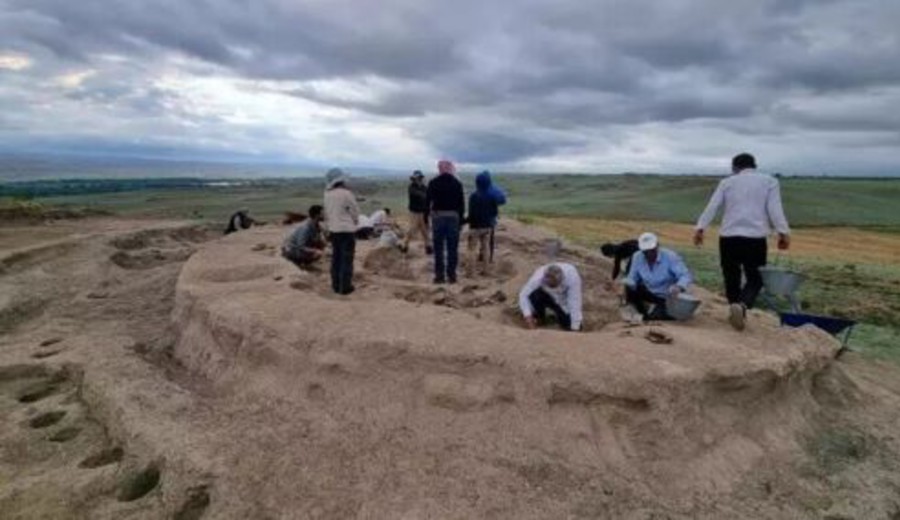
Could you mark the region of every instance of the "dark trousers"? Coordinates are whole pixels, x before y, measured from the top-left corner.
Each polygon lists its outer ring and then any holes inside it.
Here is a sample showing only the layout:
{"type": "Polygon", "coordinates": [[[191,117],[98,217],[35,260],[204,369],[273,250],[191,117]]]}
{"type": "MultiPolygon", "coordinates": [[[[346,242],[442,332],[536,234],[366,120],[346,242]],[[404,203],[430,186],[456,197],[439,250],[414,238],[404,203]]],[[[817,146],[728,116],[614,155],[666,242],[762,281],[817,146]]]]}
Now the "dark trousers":
{"type": "Polygon", "coordinates": [[[458,263],[458,251],[460,232],[460,222],[458,216],[433,216],[432,221],[434,252],[435,280],[440,281],[450,280],[455,282],[458,263]],[[446,263],[445,260],[445,250],[446,252],[446,263]]]}
{"type": "Polygon", "coordinates": [[[720,252],[720,260],[725,286],[726,296],[729,303],[742,303],[748,308],[752,308],[763,286],[762,278],[759,269],[767,263],[767,238],[727,237],[721,237],[719,242],[720,252]],[[742,288],[742,276],[747,280],[742,288]]]}
{"type": "Polygon", "coordinates": [[[565,330],[571,330],[571,316],[563,310],[561,306],[542,288],[538,288],[529,295],[529,300],[533,308],[534,316],[541,325],[546,321],[546,314],[548,310],[554,314],[560,327],[565,330]]]}
{"type": "Polygon", "coordinates": [[[636,288],[626,287],[626,302],[632,305],[646,318],[656,320],[662,320],[669,319],[666,309],[666,300],[650,291],[645,285],[639,284],[636,288]],[[656,306],[652,314],[648,316],[648,309],[647,304],[654,304],[656,306]]]}
{"type": "Polygon", "coordinates": [[[332,287],[335,293],[340,294],[349,294],[354,289],[352,284],[355,250],[355,238],[354,233],[331,233],[330,238],[332,246],[332,258],[331,269],[332,287]]]}

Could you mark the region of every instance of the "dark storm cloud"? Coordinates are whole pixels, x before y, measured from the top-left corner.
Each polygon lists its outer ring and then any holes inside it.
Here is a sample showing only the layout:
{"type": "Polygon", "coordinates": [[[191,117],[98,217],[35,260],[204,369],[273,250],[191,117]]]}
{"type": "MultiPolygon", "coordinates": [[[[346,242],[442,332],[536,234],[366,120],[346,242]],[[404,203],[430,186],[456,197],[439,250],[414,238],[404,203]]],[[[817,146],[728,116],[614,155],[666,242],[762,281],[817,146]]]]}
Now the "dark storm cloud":
{"type": "Polygon", "coordinates": [[[376,3],[350,0],[192,0],[119,1],[109,0],[0,0],[0,48],[53,57],[51,67],[77,63],[103,68],[97,56],[117,55],[145,66],[146,77],[101,78],[65,95],[96,104],[124,104],[132,111],[156,115],[179,110],[170,93],[141,88],[137,83],[153,74],[153,64],[175,55],[202,61],[224,75],[285,83],[274,92],[396,123],[443,153],[474,162],[508,162],[547,155],[586,144],[583,136],[607,125],[680,124],[704,120],[711,133],[725,129],[744,136],[775,135],[786,127],[830,131],[888,129],[897,122],[888,109],[898,100],[896,94],[883,97],[884,110],[872,106],[861,112],[818,112],[812,107],[791,105],[802,96],[850,95],[865,98],[870,90],[900,86],[900,41],[895,28],[900,22],[900,3],[887,0],[712,0],[630,1],[525,0],[498,7],[472,0],[454,2],[391,0],[376,3]],[[367,96],[350,96],[331,85],[338,80],[368,88],[367,96]]]}

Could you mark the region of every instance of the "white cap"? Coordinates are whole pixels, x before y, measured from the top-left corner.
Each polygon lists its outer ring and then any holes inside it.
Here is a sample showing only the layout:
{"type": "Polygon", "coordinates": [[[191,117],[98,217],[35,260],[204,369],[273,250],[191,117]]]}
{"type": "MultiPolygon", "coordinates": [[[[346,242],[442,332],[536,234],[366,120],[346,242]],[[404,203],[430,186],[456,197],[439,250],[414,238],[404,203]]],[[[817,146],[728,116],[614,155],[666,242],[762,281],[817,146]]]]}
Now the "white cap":
{"type": "Polygon", "coordinates": [[[646,232],[641,234],[638,240],[638,246],[641,251],[648,251],[657,248],[659,243],[658,238],[654,233],[646,232]]]}

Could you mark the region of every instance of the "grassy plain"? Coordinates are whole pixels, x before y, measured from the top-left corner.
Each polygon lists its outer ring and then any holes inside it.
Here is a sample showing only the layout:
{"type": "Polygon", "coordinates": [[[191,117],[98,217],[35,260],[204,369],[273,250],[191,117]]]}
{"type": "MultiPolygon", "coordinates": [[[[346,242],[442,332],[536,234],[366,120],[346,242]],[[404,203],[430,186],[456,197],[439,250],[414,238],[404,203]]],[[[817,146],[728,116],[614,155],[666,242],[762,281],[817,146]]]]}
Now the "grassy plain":
{"type": "MultiPolygon", "coordinates": [[[[900,208],[900,179],[858,179],[782,178],[782,195],[794,232],[793,250],[777,260],[793,264],[810,277],[800,293],[806,311],[851,318],[862,322],[851,342],[871,355],[900,360],[900,208]]],[[[710,234],[707,245],[699,249],[690,244],[693,223],[719,179],[708,177],[624,175],[610,176],[542,175],[499,176],[495,178],[511,198],[503,213],[545,227],[586,246],[596,247],[603,242],[630,238],[645,230],[658,231],[664,242],[683,253],[701,285],[714,290],[721,289],[715,233],[710,234]]],[[[311,204],[321,202],[321,180],[313,179],[258,181],[248,185],[53,196],[35,200],[47,206],[85,206],[130,217],[186,218],[224,223],[231,212],[243,206],[262,219],[278,219],[284,210],[303,211],[311,204]]],[[[402,211],[405,206],[406,179],[358,179],[355,183],[361,195],[363,210],[369,212],[384,205],[402,211]]],[[[468,190],[474,185],[472,176],[463,177],[468,190]]]]}

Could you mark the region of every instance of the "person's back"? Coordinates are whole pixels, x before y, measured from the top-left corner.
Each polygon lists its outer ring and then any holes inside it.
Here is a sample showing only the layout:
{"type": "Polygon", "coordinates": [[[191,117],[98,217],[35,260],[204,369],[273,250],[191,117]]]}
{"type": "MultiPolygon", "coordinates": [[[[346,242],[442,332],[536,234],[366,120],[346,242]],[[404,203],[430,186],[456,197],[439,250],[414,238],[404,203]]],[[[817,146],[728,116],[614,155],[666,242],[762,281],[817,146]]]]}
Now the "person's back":
{"type": "Polygon", "coordinates": [[[722,203],[724,207],[720,236],[743,236],[755,238],[765,237],[770,234],[772,224],[780,224],[784,219],[781,209],[779,195],[777,208],[769,206],[773,203],[773,196],[779,189],[778,182],[774,177],[751,170],[731,175],[720,182],[722,193],[722,203]]]}
{"type": "Polygon", "coordinates": [[[428,210],[432,212],[456,212],[462,220],[465,207],[464,194],[462,184],[454,175],[445,173],[437,176],[429,182],[427,190],[428,210]]]}
{"type": "Polygon", "coordinates": [[[476,191],[469,196],[469,212],[467,222],[471,229],[484,229],[492,227],[497,214],[497,205],[495,200],[487,193],[480,191],[476,191]]]}
{"type": "Polygon", "coordinates": [[[328,229],[332,233],[355,233],[359,216],[358,209],[355,197],[351,191],[342,185],[326,191],[324,197],[324,207],[325,219],[328,229]]]}
{"type": "Polygon", "coordinates": [[[460,230],[464,220],[465,208],[465,199],[462,184],[455,176],[455,167],[450,161],[442,160],[438,162],[438,176],[429,182],[427,192],[427,206],[431,214],[434,239],[434,264],[435,274],[434,283],[439,284],[447,282],[455,284],[457,280],[456,273],[458,262],[458,246],[460,230]],[[446,250],[446,262],[443,254],[446,250]]]}
{"type": "Polygon", "coordinates": [[[423,214],[427,212],[427,186],[423,183],[414,181],[410,183],[408,190],[408,210],[413,213],[423,214]]]}

